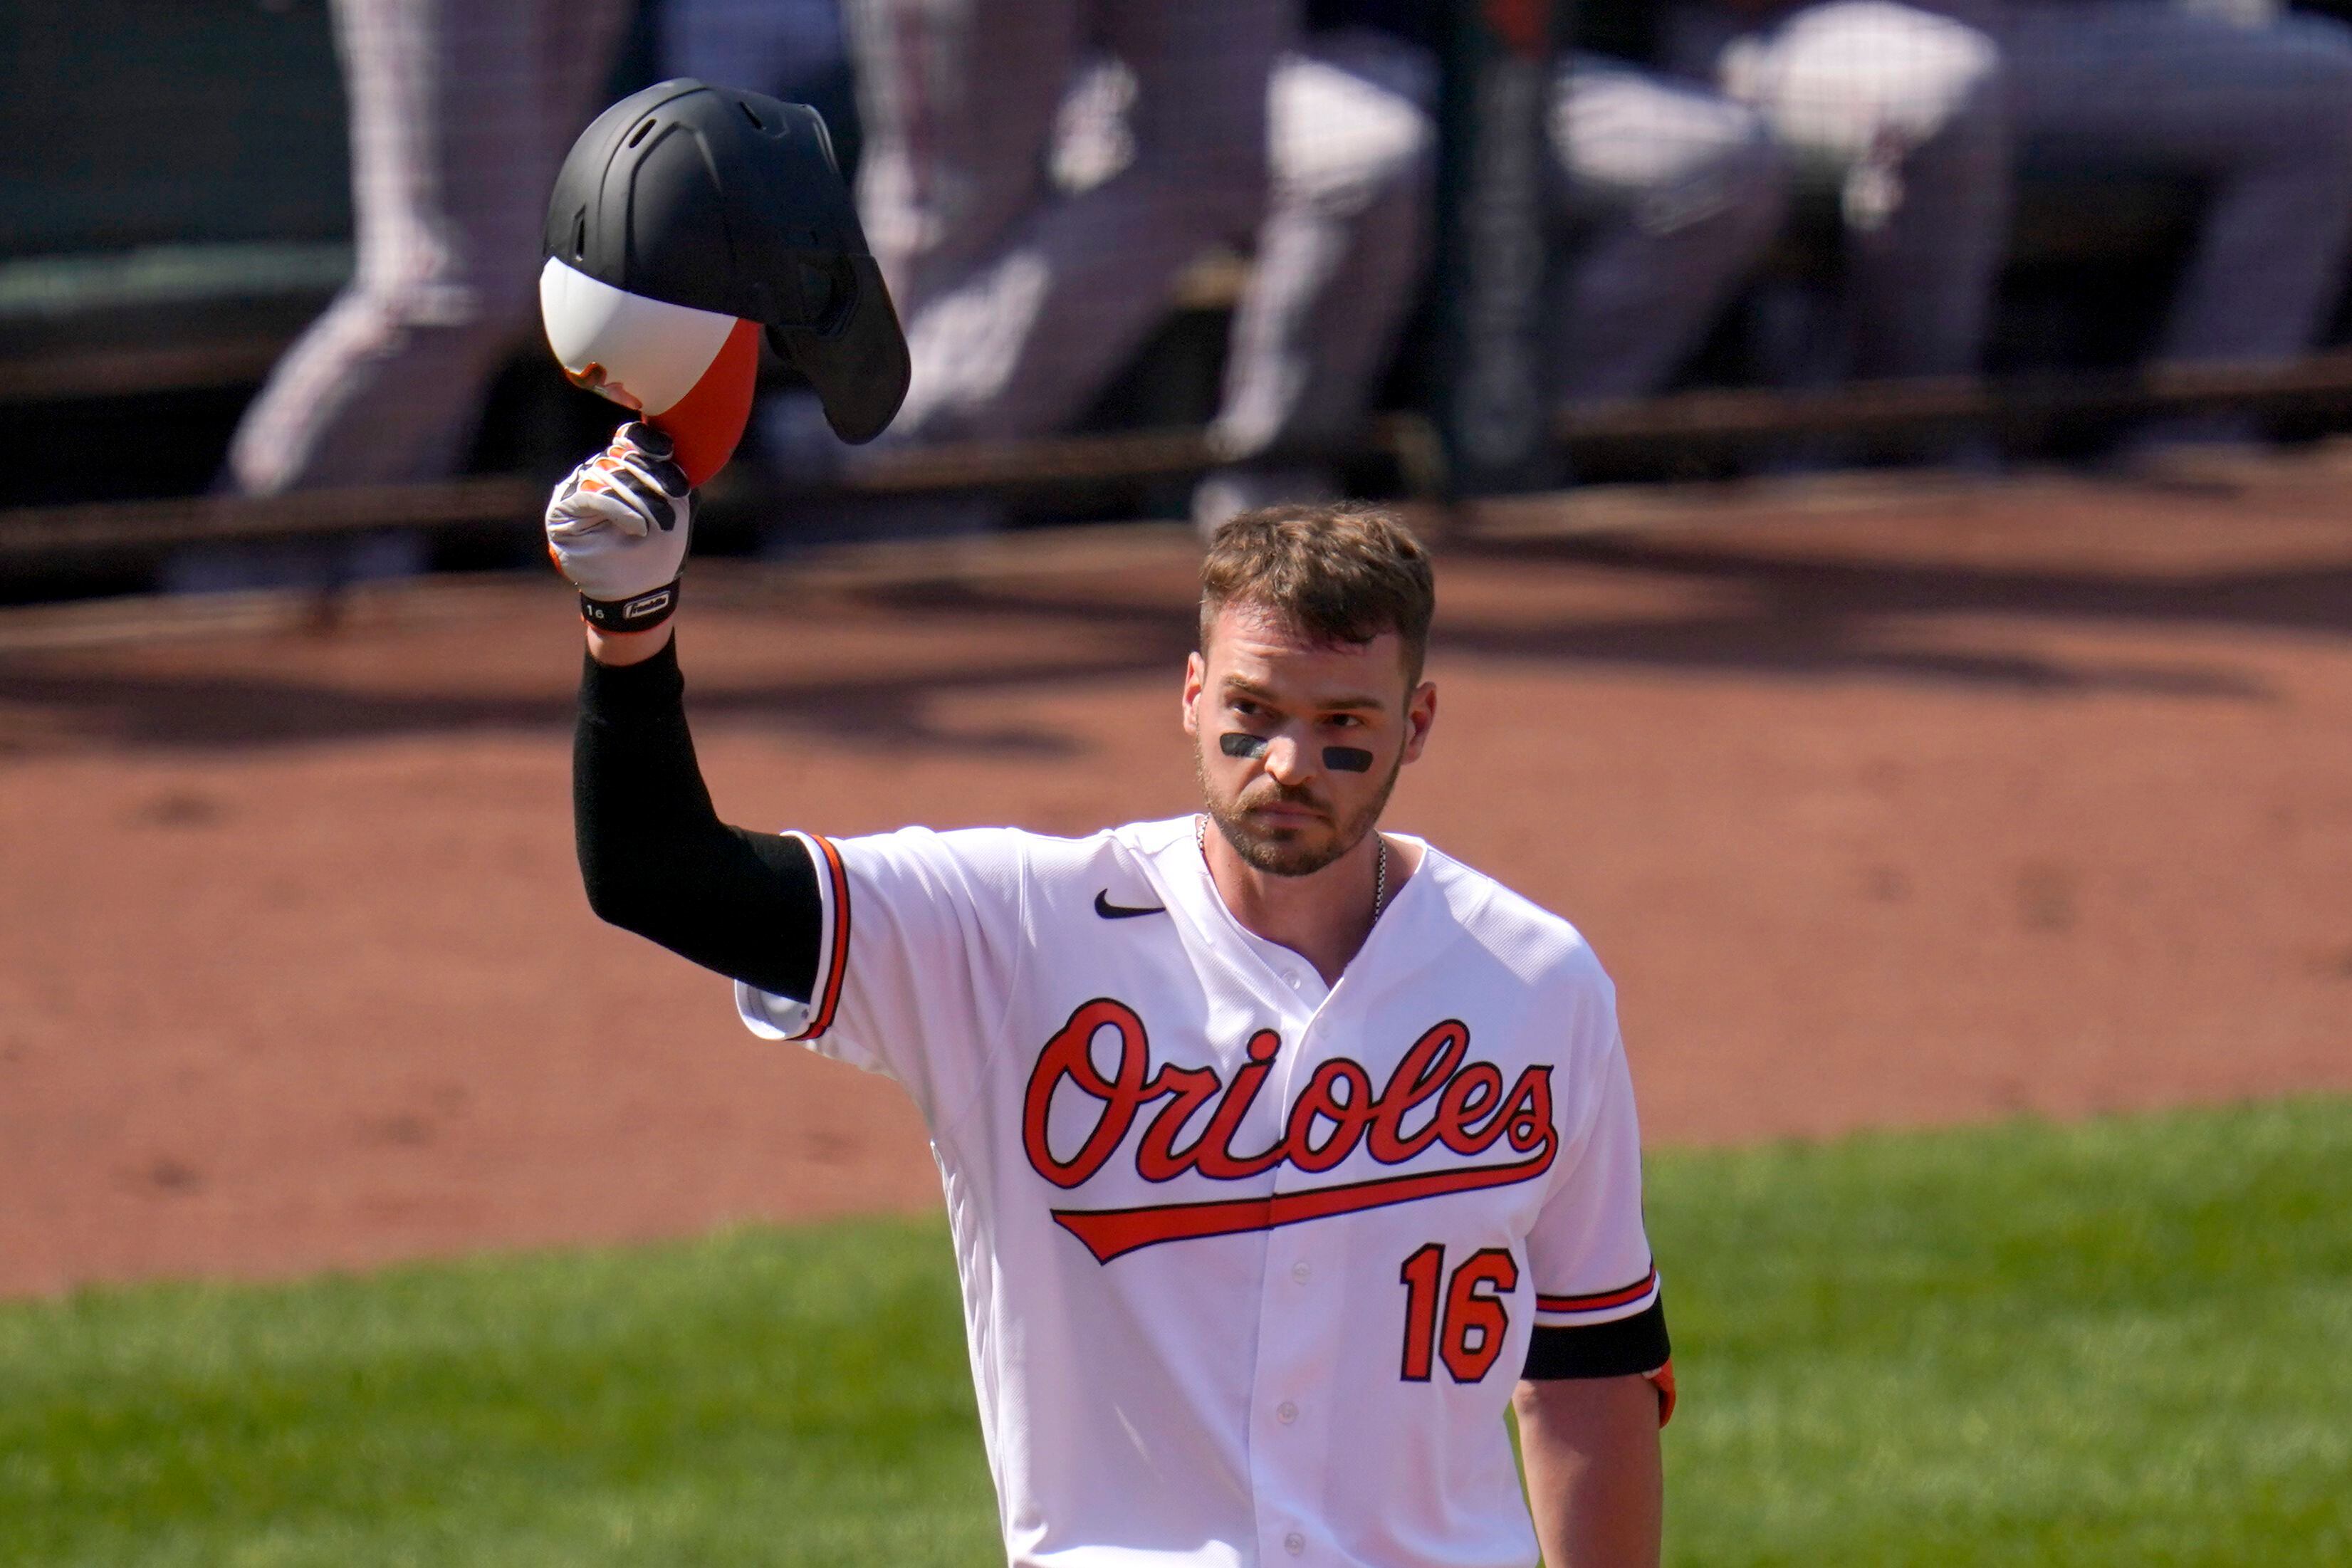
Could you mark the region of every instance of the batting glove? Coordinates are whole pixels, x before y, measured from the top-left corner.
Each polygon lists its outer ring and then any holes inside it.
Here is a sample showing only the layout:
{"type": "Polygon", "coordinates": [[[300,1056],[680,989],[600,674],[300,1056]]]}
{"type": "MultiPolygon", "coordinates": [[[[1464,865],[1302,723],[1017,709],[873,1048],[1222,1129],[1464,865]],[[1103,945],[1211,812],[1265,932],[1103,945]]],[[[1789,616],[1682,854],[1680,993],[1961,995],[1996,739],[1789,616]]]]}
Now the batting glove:
{"type": "Polygon", "coordinates": [[[606,631],[641,631],[661,624],[676,607],[679,573],[688,544],[694,499],[683,470],[673,461],[671,437],[643,422],[622,425],[608,448],[582,465],[554,489],[544,518],[549,552],[558,569],[581,593],[583,618],[606,631]]]}

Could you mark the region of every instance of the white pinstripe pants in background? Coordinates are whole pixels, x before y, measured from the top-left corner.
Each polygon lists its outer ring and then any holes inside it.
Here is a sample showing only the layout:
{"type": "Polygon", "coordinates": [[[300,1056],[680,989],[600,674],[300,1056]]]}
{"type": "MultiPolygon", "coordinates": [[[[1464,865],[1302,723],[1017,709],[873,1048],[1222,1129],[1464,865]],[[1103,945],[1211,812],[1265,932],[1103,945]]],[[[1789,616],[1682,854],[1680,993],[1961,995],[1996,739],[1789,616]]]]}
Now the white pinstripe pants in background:
{"type": "Polygon", "coordinates": [[[845,11],[866,141],[859,193],[862,219],[909,333],[914,382],[887,440],[1017,437],[1052,433],[1081,415],[1162,316],[1178,273],[1203,249],[1249,231],[1261,216],[1266,184],[1265,87],[1278,49],[1291,34],[1291,6],[1281,0],[850,0],[845,11]],[[1074,195],[1056,192],[1047,175],[1057,109],[1088,49],[1104,48],[1125,63],[1136,81],[1132,157],[1117,174],[1074,195]]]}
{"type": "MultiPolygon", "coordinates": [[[[1281,447],[1344,441],[1364,418],[1420,287],[1433,245],[1437,64],[1427,51],[1370,28],[1316,34],[1284,59],[1272,83],[1273,206],[1258,235],[1255,270],[1234,323],[1223,397],[1212,439],[1237,466],[1212,476],[1195,495],[1195,519],[1208,528],[1239,509],[1328,493],[1328,477],[1281,458],[1281,447]]],[[[1556,226],[1578,231],[1555,265],[1545,304],[1548,391],[1560,401],[1632,395],[1656,389],[1675,369],[1775,232],[1785,209],[1787,174],[1755,114],[1714,94],[1595,56],[1562,63],[1548,112],[1556,226]]]]}
{"type": "Polygon", "coordinates": [[[2323,310],[2341,290],[2352,233],[2352,30],[2327,17],[2266,15],[2257,0],[2233,23],[2231,0],[1932,0],[1899,6],[1882,0],[1829,0],[1759,28],[1724,5],[1685,5],[1673,12],[1676,64],[1715,80],[1762,115],[1794,162],[1847,184],[1852,370],[1867,375],[1976,372],[2003,249],[2017,160],[2073,171],[2147,170],[2199,177],[2211,194],[2198,245],[2155,353],[2164,359],[2215,361],[2289,357],[2308,348],[2323,310]]]}
{"type": "Polygon", "coordinates": [[[226,483],[245,494],[430,479],[450,475],[467,454],[488,382],[530,322],[548,191],[565,151],[593,113],[631,5],[628,0],[334,0],[335,35],[349,102],[357,259],[354,279],[282,358],[233,437],[226,483]]]}

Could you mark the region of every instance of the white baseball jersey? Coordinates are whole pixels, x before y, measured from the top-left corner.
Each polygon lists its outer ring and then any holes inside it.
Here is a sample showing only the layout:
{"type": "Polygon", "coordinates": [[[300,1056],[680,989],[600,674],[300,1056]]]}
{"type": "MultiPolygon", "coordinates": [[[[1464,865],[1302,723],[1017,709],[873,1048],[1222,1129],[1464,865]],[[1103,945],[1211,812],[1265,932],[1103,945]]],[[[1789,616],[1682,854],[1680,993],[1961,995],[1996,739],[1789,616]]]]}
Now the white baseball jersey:
{"type": "Polygon", "coordinates": [[[1641,1218],[1638,1130],[1609,979],[1570,925],[1431,848],[1336,985],[1327,988],[1305,958],[1244,931],[1221,900],[1185,817],[1064,840],[1006,829],[903,832],[837,842],[808,837],[826,900],[824,944],[809,1003],[737,987],[747,1025],[896,1079],[920,1106],[944,1177],[979,1405],[1010,1561],[1017,1564],[1352,1564],[1527,1568],[1538,1552],[1502,1416],[1539,1330],[1552,1348],[1652,1310],[1659,1290],[1641,1218]]]}

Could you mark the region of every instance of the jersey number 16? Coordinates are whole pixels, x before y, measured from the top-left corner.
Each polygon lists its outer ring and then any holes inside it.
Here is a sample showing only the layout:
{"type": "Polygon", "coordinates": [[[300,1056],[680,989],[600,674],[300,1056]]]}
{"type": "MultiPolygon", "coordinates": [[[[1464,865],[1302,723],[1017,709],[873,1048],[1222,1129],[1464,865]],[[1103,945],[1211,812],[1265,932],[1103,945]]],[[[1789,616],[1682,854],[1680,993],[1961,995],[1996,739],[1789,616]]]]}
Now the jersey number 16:
{"type": "Polygon", "coordinates": [[[1401,1373],[1404,1381],[1427,1382],[1433,1377],[1433,1359],[1441,1359],[1455,1383],[1476,1383],[1486,1376],[1500,1354],[1509,1325],[1502,1296],[1517,1289],[1518,1268],[1507,1248],[1478,1250],[1455,1268],[1441,1292],[1445,1248],[1434,1241],[1417,1249],[1404,1260],[1399,1275],[1408,1292],[1401,1373]]]}

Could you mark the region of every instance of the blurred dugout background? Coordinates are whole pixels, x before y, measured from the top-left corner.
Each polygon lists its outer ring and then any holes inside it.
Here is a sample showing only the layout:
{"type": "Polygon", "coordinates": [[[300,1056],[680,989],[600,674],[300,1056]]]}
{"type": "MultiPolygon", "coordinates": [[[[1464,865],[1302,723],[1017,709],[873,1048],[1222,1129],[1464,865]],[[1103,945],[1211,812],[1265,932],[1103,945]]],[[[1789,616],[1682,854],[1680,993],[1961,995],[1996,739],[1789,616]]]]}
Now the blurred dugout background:
{"type": "Polygon", "coordinates": [[[0,172],[0,390],[19,436],[0,527],[0,592],[10,601],[535,563],[540,489],[600,440],[614,411],[563,384],[538,340],[531,287],[545,186],[572,136],[612,96],[668,75],[694,75],[818,104],[834,126],[919,355],[914,395],[887,440],[854,453],[831,441],[777,366],[743,453],[708,496],[703,550],[779,552],[824,541],[1150,516],[1213,520],[1242,505],[1329,493],[1432,494],[1880,463],[2162,465],[2186,449],[2320,437],[2352,423],[2352,36],[2341,0],[16,0],[0,16],[7,158],[0,172]]]}

